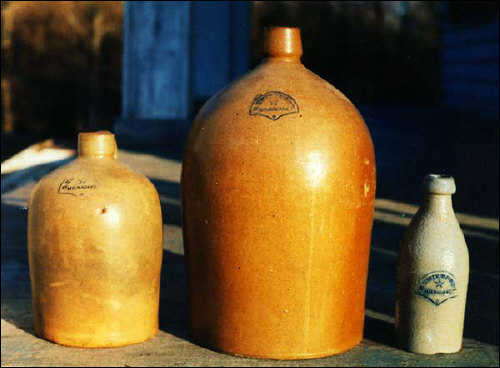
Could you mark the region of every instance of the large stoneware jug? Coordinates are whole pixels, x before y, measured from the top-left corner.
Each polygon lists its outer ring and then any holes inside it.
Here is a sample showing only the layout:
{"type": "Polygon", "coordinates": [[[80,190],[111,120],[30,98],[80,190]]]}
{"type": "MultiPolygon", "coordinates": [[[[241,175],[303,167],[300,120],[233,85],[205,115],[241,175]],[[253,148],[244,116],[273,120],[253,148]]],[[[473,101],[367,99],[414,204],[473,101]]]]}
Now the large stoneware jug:
{"type": "Polygon", "coordinates": [[[190,332],[193,340],[212,349],[242,356],[282,359],[297,359],[319,357],[343,352],[358,344],[362,338],[369,249],[374,207],[375,181],[375,158],[370,134],[359,112],[342,93],[303,66],[300,61],[302,50],[299,28],[270,28],[265,45],[267,57],[260,66],[218,93],[206,103],[196,117],[191,129],[183,162],[182,191],[185,245],[189,272],[190,332]]]}
{"type": "Polygon", "coordinates": [[[28,220],[28,247],[35,330],[40,337],[65,345],[84,347],[99,347],[118,346],[141,342],[154,336],[158,328],[159,286],[162,255],[162,218],[159,198],[155,188],[148,179],[135,173],[116,160],[116,147],[114,135],[108,132],[95,132],[79,134],[79,155],[75,161],[53,172],[41,180],[33,190],[30,200],[28,220]]]}

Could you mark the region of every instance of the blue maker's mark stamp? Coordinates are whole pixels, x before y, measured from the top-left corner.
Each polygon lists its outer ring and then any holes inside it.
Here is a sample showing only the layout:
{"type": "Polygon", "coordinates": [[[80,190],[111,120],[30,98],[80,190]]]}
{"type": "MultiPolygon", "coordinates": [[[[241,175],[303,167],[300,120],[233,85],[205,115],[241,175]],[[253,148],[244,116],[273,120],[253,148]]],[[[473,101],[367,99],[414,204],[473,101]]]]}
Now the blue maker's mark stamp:
{"type": "Polygon", "coordinates": [[[283,116],[299,112],[299,107],[296,101],[290,96],[282,92],[276,91],[269,91],[263,94],[258,94],[254,99],[250,107],[249,114],[252,115],[257,115],[266,117],[274,121],[283,116]]]}
{"type": "Polygon", "coordinates": [[[437,306],[445,302],[446,300],[457,297],[456,290],[455,279],[454,275],[446,271],[436,271],[424,275],[419,281],[415,293],[423,297],[437,306]]]}

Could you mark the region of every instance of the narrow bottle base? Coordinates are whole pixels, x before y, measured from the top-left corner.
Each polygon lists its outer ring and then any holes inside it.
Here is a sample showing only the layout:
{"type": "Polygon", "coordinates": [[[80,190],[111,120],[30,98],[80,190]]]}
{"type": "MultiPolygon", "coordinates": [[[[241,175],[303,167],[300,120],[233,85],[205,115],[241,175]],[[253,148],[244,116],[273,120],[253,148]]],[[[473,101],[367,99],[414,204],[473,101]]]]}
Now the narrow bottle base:
{"type": "Polygon", "coordinates": [[[446,347],[440,346],[442,347],[436,346],[421,346],[423,345],[417,346],[413,345],[413,346],[407,345],[409,344],[397,343],[398,347],[403,350],[416,354],[428,355],[443,354],[450,354],[457,353],[461,350],[462,346],[450,346],[446,347]]]}
{"type": "Polygon", "coordinates": [[[424,350],[416,349],[402,348],[405,350],[412,353],[417,354],[427,355],[444,354],[449,354],[458,353],[461,349],[462,348],[455,349],[457,348],[449,349],[442,349],[424,350]]]}

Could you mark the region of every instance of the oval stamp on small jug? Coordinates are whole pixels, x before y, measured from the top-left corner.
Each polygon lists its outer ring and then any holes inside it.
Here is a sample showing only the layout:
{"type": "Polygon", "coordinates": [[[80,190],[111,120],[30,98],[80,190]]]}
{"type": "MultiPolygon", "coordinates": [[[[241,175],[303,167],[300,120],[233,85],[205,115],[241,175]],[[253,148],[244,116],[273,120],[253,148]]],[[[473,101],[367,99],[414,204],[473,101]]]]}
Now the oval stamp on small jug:
{"type": "Polygon", "coordinates": [[[266,117],[272,120],[277,120],[281,117],[287,115],[297,113],[299,112],[299,107],[296,101],[290,96],[282,92],[276,91],[270,91],[256,95],[250,107],[249,114],[252,115],[257,115],[266,117]]]}
{"type": "Polygon", "coordinates": [[[423,297],[437,306],[443,303],[449,299],[457,297],[455,279],[454,275],[446,271],[436,271],[423,275],[419,281],[415,293],[423,297]]]}

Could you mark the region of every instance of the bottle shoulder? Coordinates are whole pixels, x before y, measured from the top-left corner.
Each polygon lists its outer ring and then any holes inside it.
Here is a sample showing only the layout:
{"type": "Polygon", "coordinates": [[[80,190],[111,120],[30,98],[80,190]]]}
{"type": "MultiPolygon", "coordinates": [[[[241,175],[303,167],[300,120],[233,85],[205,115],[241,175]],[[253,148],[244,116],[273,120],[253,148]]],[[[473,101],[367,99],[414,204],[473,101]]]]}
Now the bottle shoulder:
{"type": "Polygon", "coordinates": [[[189,155],[192,151],[207,152],[215,148],[241,152],[249,150],[264,149],[271,145],[274,152],[284,152],[288,150],[309,151],[313,150],[329,152],[336,148],[343,152],[351,150],[362,161],[366,159],[371,164],[374,160],[374,152],[370,134],[362,116],[350,101],[334,87],[298,63],[276,62],[265,62],[240,79],[235,81],[207,101],[196,116],[190,130],[186,151],[189,155]]]}
{"type": "Polygon", "coordinates": [[[132,180],[136,180],[140,182],[149,182],[149,180],[143,175],[134,171],[125,164],[117,160],[111,159],[78,158],[73,161],[53,171],[42,179],[44,181],[50,181],[65,177],[72,177],[77,176],[82,177],[87,175],[98,176],[106,180],[121,179],[129,181],[132,180]]]}
{"type": "Polygon", "coordinates": [[[297,110],[307,115],[320,116],[332,120],[338,120],[342,117],[352,120],[363,120],[357,109],[345,95],[332,85],[299,63],[282,61],[278,62],[263,62],[250,72],[231,83],[209,99],[200,110],[194,122],[217,116],[221,109],[231,109],[240,116],[253,115],[249,113],[253,103],[261,96],[259,103],[275,102],[284,104],[292,100],[297,106],[297,110]]]}
{"type": "Polygon", "coordinates": [[[70,163],[57,169],[41,179],[31,193],[30,204],[35,200],[42,201],[56,201],[63,198],[85,198],[89,200],[95,199],[100,200],[104,197],[108,196],[116,201],[119,198],[126,198],[126,200],[131,200],[135,197],[159,197],[153,184],[144,176],[135,172],[124,164],[115,160],[107,160],[83,158],[78,158],[70,163]]]}
{"type": "Polygon", "coordinates": [[[401,243],[403,250],[413,254],[432,253],[438,256],[445,251],[468,252],[464,236],[459,223],[454,213],[449,213],[445,215],[438,213],[424,211],[420,209],[416,214],[405,231],[401,243]]]}

